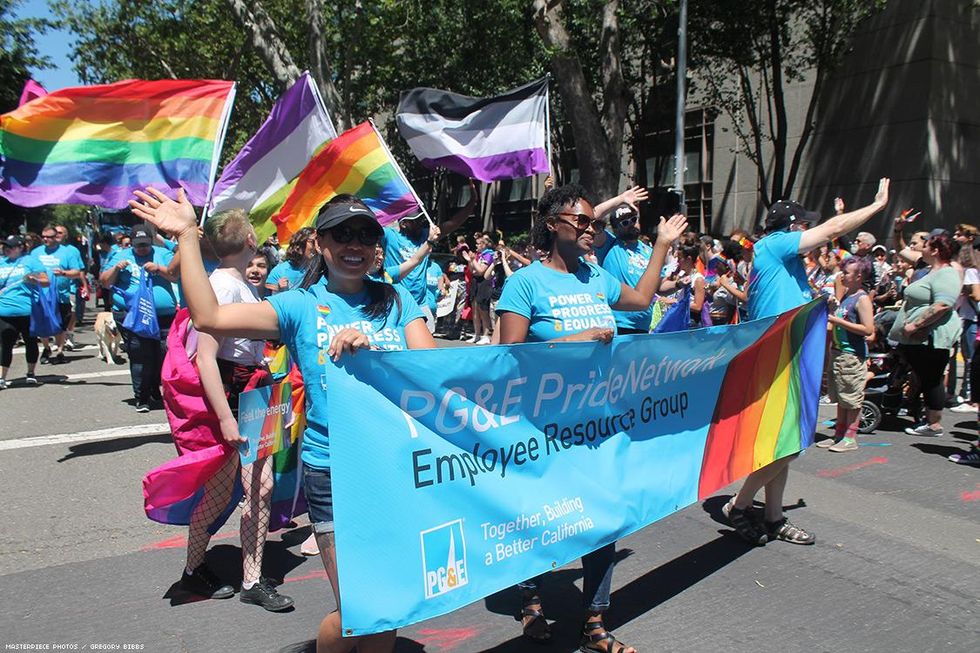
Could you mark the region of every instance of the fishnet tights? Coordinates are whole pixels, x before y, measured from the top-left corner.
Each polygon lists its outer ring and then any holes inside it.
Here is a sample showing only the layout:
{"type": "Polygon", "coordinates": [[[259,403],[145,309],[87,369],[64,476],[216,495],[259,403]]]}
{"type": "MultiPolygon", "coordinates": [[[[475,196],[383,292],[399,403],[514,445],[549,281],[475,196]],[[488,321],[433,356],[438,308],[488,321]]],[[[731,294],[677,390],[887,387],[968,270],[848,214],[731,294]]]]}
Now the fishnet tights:
{"type": "Polygon", "coordinates": [[[204,562],[206,550],[211,536],[207,529],[221,514],[228,505],[235,487],[235,476],[239,467],[239,458],[237,454],[229,456],[227,461],[205,485],[203,498],[197,506],[190,520],[187,551],[187,568],[192,571],[204,562]]]}
{"type": "MultiPolygon", "coordinates": [[[[243,468],[241,473],[245,499],[242,509],[240,533],[243,559],[243,582],[250,583],[258,581],[261,574],[264,546],[268,532],[271,513],[271,497],[273,486],[272,456],[269,456],[243,468]]],[[[211,536],[207,529],[221,514],[231,499],[235,484],[235,475],[239,468],[239,456],[233,455],[205,485],[204,495],[192,516],[189,528],[187,555],[187,569],[194,570],[204,562],[206,550],[211,536]]]]}
{"type": "Polygon", "coordinates": [[[272,455],[267,457],[243,468],[242,479],[246,500],[242,510],[241,521],[241,538],[243,558],[243,583],[251,583],[260,580],[264,546],[268,532],[271,513],[271,498],[273,486],[273,478],[272,455]]]}

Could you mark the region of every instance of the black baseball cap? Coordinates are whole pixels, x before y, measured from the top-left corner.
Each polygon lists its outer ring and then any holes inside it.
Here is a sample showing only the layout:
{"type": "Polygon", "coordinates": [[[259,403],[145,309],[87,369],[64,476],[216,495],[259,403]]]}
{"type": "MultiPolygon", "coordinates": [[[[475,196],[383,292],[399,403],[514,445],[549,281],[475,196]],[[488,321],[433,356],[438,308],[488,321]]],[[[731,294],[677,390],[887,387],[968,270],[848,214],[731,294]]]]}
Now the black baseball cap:
{"type": "Polygon", "coordinates": [[[363,204],[339,203],[326,205],[320,210],[315,225],[317,233],[338,225],[353,217],[364,217],[377,224],[377,219],[374,213],[363,204]]]}
{"type": "Polygon", "coordinates": [[[623,202],[612,209],[606,214],[608,217],[608,222],[613,226],[617,226],[617,224],[628,219],[631,220],[636,220],[638,216],[637,212],[630,204],[623,202]]]}
{"type": "Polygon", "coordinates": [[[155,232],[149,225],[143,224],[135,226],[131,233],[131,244],[134,248],[145,245],[152,245],[155,232]]]}
{"type": "Polygon", "coordinates": [[[816,212],[807,210],[800,204],[792,200],[779,200],[772,205],[766,215],[765,222],[765,231],[770,232],[784,230],[794,224],[805,223],[813,223],[819,221],[820,215],[816,212]]]}
{"type": "Polygon", "coordinates": [[[16,247],[24,247],[25,241],[21,236],[15,235],[11,235],[6,238],[3,242],[3,247],[9,247],[11,248],[16,247]]]}

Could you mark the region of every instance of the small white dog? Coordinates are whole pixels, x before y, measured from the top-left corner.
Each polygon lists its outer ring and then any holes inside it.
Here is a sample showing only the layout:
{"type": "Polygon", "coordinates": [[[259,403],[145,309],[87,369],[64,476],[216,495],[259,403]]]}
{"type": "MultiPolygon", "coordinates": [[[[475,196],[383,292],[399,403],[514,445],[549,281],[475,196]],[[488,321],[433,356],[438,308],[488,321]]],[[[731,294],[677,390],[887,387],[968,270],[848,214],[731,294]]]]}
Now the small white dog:
{"type": "Polygon", "coordinates": [[[94,330],[98,341],[100,359],[104,360],[108,363],[113,364],[122,364],[124,361],[120,354],[121,335],[111,312],[99,312],[96,318],[94,330]]]}

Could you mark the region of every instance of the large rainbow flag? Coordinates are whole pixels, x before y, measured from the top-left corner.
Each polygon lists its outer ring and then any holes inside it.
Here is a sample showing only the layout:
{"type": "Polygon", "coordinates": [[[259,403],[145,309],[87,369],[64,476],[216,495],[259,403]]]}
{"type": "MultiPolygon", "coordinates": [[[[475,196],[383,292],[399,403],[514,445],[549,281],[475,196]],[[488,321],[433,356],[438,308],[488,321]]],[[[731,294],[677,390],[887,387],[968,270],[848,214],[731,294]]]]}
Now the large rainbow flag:
{"type": "Polygon", "coordinates": [[[218,80],[130,80],[111,84],[61,89],[35,99],[0,117],[0,195],[15,205],[31,207],[59,203],[95,205],[111,209],[125,209],[135,190],[151,186],[174,189],[183,187],[193,205],[204,206],[215,175],[221,146],[234,97],[234,82],[218,80]]]}
{"type": "Polygon", "coordinates": [[[271,219],[277,226],[279,242],[284,243],[297,231],[310,224],[321,206],[337,194],[352,194],[362,199],[376,214],[381,225],[389,224],[404,216],[422,211],[408,182],[372,124],[365,122],[345,132],[329,143],[306,165],[279,211],[271,219]]]}

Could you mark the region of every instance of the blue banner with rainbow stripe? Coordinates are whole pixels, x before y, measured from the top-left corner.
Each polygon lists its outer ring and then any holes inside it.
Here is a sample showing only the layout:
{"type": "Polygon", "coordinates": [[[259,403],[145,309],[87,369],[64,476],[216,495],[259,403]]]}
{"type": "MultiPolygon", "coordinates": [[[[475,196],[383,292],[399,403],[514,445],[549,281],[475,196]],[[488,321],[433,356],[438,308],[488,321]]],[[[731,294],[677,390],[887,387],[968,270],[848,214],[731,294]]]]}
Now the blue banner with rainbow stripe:
{"type": "Polygon", "coordinates": [[[366,351],[344,358],[342,368],[328,363],[329,416],[338,562],[344,633],[354,635],[378,632],[438,616],[573,560],[698,501],[772,461],[798,452],[813,444],[826,333],[826,304],[819,300],[772,318],[684,332],[618,337],[611,343],[542,343],[474,348],[394,352],[366,351]]]}

